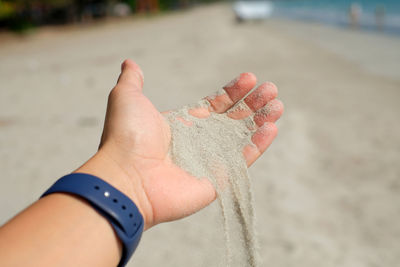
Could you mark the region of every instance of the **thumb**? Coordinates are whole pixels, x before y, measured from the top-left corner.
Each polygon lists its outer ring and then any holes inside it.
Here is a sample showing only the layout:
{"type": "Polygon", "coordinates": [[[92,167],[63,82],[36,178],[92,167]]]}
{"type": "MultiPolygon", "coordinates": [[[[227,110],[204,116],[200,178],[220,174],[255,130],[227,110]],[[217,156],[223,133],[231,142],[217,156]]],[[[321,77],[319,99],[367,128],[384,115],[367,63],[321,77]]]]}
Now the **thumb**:
{"type": "Polygon", "coordinates": [[[133,61],[129,59],[127,59],[122,63],[121,68],[121,73],[118,79],[117,86],[122,88],[120,89],[124,90],[128,90],[141,91],[143,88],[143,73],[139,66],[133,61]]]}
{"type": "Polygon", "coordinates": [[[102,147],[103,143],[109,134],[113,129],[118,122],[125,118],[125,114],[130,114],[130,112],[126,112],[126,108],[133,106],[131,101],[135,98],[130,97],[126,97],[127,95],[131,96],[133,95],[136,97],[141,94],[143,86],[143,74],[141,69],[134,61],[127,59],[122,63],[121,68],[121,73],[118,79],[117,84],[110,92],[108,99],[108,101],[105,122],[103,132],[100,143],[99,148],[102,147]]]}

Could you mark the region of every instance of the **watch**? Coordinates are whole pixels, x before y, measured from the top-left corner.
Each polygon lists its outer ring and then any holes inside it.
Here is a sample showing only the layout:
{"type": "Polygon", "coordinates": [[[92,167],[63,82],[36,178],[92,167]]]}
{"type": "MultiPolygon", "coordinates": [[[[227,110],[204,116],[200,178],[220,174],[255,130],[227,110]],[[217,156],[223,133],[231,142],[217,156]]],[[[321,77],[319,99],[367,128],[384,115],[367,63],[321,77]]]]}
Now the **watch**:
{"type": "Polygon", "coordinates": [[[120,267],[125,266],[135,250],[140,240],[144,226],[144,221],[142,216],[133,201],[117,189],[101,179],[92,175],[81,173],[74,173],[65,176],[56,181],[41,197],[41,198],[52,193],[69,193],[79,196],[89,202],[93,208],[94,208],[109,221],[123,245],[123,250],[122,257],[118,265],[120,267]]]}

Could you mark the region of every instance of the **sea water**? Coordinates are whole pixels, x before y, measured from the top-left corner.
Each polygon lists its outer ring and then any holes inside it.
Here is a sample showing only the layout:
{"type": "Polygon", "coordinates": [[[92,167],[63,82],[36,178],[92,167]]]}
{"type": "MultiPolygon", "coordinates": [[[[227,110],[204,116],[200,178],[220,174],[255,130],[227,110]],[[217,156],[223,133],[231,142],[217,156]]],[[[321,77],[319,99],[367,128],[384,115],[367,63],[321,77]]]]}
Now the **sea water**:
{"type": "Polygon", "coordinates": [[[351,4],[357,4],[361,9],[359,17],[359,23],[360,29],[381,31],[385,33],[400,35],[400,0],[317,0],[274,0],[274,15],[304,20],[314,21],[342,26],[350,26],[350,20],[349,15],[351,4]],[[383,27],[379,28],[376,15],[378,10],[384,13],[383,20],[383,27]]]}

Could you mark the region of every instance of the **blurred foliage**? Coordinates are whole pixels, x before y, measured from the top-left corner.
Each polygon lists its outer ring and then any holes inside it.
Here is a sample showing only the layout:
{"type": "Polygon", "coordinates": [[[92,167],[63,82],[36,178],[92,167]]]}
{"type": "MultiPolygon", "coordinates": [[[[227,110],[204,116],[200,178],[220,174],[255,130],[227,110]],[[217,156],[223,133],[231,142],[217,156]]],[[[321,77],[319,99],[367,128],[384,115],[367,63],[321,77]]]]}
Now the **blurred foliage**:
{"type": "Polygon", "coordinates": [[[0,0],[0,28],[10,29],[15,31],[22,32],[33,27],[50,24],[61,24],[83,22],[87,22],[96,19],[108,16],[125,16],[131,13],[141,13],[156,12],[166,10],[177,9],[189,7],[195,3],[217,1],[215,0],[0,0]]]}
{"type": "Polygon", "coordinates": [[[0,19],[4,19],[11,16],[15,13],[15,9],[13,4],[9,2],[2,1],[0,0],[0,19]]]}

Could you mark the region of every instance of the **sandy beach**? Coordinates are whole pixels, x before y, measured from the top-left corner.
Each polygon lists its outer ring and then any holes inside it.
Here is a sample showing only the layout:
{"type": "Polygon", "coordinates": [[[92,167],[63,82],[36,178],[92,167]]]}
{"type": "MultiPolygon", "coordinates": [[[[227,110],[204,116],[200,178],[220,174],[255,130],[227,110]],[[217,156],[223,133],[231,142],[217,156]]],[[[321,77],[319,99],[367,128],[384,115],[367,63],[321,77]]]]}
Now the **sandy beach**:
{"type": "MultiPolygon", "coordinates": [[[[58,178],[76,168],[95,153],[101,133],[108,94],[117,79],[121,62],[126,58],[134,59],[142,68],[145,76],[145,95],[162,111],[176,108],[191,103],[215,91],[241,72],[254,72],[260,83],[267,80],[275,83],[280,90],[279,97],[285,104],[285,113],[278,123],[279,135],[266,154],[250,168],[254,192],[262,266],[296,267],[322,266],[363,267],[400,265],[400,104],[400,38],[380,34],[278,19],[257,23],[236,24],[230,6],[218,4],[194,8],[187,11],[80,26],[42,28],[29,36],[0,39],[0,167],[2,174],[0,181],[0,225],[35,200],[58,178]]],[[[224,254],[224,236],[217,202],[198,213],[181,221],[159,225],[146,232],[129,266],[219,266],[224,254]]]]}

